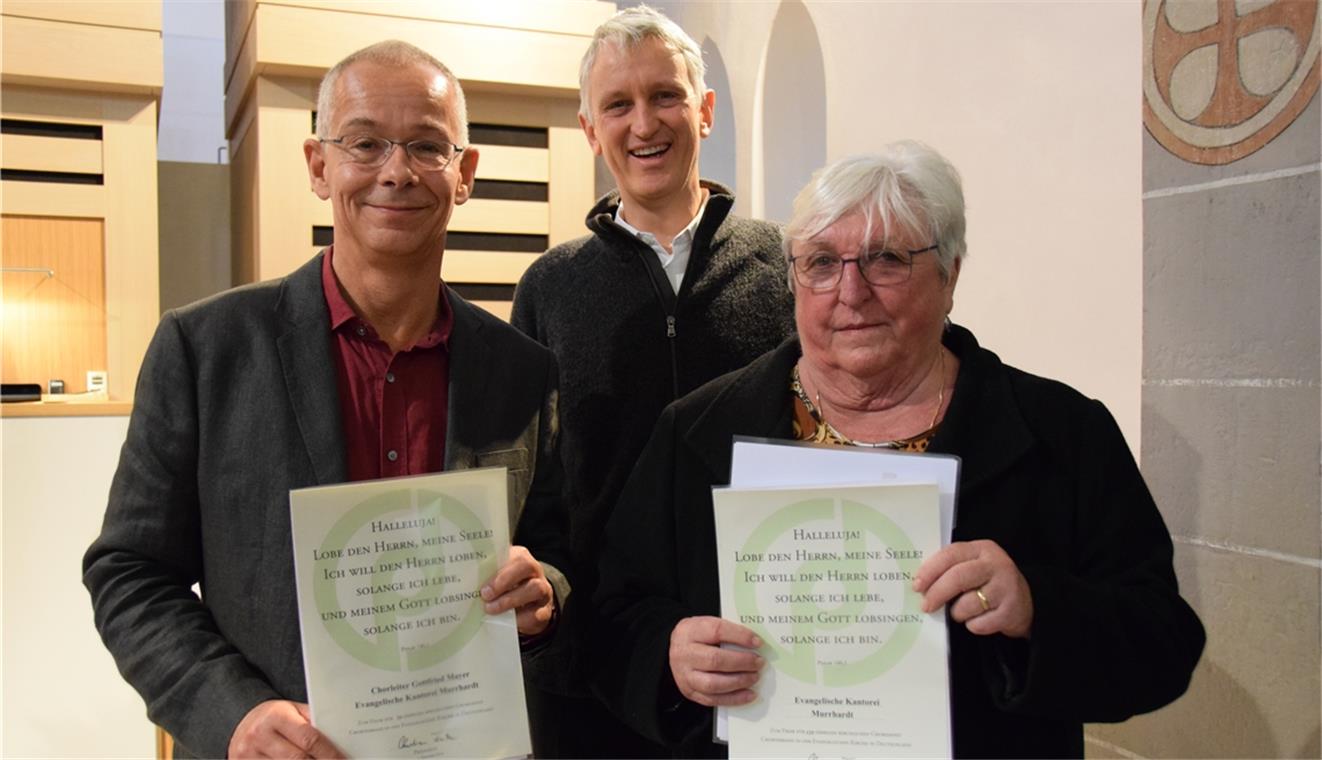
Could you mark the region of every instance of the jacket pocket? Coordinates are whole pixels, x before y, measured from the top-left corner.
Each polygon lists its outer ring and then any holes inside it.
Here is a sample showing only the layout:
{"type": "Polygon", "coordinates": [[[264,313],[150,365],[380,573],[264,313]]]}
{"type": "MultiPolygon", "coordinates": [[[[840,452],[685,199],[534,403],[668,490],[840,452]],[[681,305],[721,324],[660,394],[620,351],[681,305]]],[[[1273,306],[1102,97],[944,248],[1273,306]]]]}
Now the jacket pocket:
{"type": "Polygon", "coordinates": [[[515,448],[476,453],[476,467],[507,467],[507,492],[510,536],[513,537],[530,485],[529,453],[527,448],[515,448]]]}

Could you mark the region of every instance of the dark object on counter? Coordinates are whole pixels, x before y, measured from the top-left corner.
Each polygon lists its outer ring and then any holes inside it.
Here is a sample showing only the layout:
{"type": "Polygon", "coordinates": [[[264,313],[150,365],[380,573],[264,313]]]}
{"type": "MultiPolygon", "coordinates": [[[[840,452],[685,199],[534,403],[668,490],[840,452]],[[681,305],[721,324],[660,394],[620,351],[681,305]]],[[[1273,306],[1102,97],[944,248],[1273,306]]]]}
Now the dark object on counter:
{"type": "Polygon", "coordinates": [[[0,401],[7,402],[16,402],[41,401],[41,388],[39,384],[31,383],[4,383],[0,389],[0,401]]]}
{"type": "Polygon", "coordinates": [[[48,384],[48,393],[51,395],[56,395],[65,393],[65,382],[61,379],[51,379],[48,384]]]}

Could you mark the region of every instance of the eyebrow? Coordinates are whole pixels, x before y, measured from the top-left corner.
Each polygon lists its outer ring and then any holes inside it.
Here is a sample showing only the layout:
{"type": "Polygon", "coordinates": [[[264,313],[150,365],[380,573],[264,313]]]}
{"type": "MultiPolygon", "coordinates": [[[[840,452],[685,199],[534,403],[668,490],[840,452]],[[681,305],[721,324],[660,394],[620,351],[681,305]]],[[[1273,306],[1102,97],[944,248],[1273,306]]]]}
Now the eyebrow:
{"type": "MultiPolygon", "coordinates": [[[[669,91],[684,91],[687,86],[687,80],[681,77],[676,77],[675,79],[666,81],[658,81],[650,83],[646,89],[651,93],[660,90],[669,91]]],[[[615,99],[632,99],[632,87],[618,87],[611,90],[603,90],[600,95],[594,95],[594,98],[598,99],[600,103],[605,103],[615,99]]]]}
{"type": "Polygon", "coordinates": [[[355,117],[342,124],[342,128],[357,127],[377,127],[377,122],[367,117],[355,117]]]}

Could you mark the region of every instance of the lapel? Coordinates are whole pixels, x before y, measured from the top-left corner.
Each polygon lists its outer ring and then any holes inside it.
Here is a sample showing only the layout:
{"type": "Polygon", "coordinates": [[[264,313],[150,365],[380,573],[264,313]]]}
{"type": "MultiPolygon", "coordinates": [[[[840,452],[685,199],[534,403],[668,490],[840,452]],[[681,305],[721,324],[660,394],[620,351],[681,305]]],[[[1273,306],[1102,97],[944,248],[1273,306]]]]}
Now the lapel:
{"type": "Polygon", "coordinates": [[[322,253],[284,279],[275,309],[281,322],[277,345],[286,392],[318,484],[342,483],[347,477],[339,397],[330,340],[329,317],[321,282],[322,253]]]}
{"type": "Polygon", "coordinates": [[[446,294],[453,313],[453,325],[449,343],[450,356],[445,459],[444,467],[446,471],[473,467],[476,463],[473,446],[484,439],[485,414],[495,413],[497,407],[488,401],[490,386],[491,349],[482,333],[483,325],[474,307],[447,287],[446,294]]]}

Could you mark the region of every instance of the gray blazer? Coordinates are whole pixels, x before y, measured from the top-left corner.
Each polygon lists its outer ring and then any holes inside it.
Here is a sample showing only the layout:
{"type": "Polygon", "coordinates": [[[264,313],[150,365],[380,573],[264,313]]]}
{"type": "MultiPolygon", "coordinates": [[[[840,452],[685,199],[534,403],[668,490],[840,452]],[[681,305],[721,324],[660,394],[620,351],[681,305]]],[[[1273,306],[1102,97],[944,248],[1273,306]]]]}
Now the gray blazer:
{"type": "MultiPolygon", "coordinates": [[[[306,700],[287,498],[290,489],[345,481],[345,447],[319,255],[286,278],[235,289],[164,315],[142,365],[127,437],[112,485],[102,533],[84,556],[84,582],[91,593],[96,625],[124,677],[146,700],[149,718],[169,731],[186,752],[222,758],[237,722],[260,701],[276,698],[306,700]],[[199,583],[201,600],[190,590],[199,583]]],[[[560,494],[561,469],[556,449],[556,369],[551,352],[449,291],[453,315],[445,469],[503,465],[510,468],[510,522],[514,540],[542,561],[562,603],[566,597],[564,534],[567,520],[560,494]]],[[[539,669],[554,669],[545,648],[525,656],[525,671],[535,680],[539,669]]]]}

